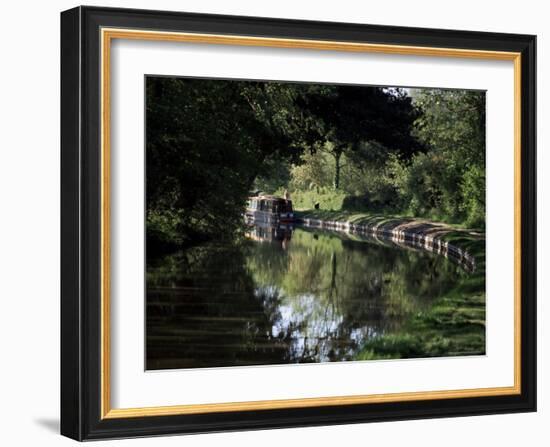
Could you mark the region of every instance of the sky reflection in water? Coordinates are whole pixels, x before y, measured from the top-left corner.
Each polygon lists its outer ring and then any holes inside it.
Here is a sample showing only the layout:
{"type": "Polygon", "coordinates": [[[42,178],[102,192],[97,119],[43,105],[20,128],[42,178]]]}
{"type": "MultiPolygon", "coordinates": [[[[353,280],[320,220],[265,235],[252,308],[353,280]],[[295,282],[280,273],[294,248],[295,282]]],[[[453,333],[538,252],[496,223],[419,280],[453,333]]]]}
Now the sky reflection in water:
{"type": "Polygon", "coordinates": [[[147,270],[147,369],[185,368],[300,363],[353,360],[367,339],[396,331],[415,313],[426,308],[468,276],[460,268],[443,257],[424,252],[384,245],[374,241],[325,232],[319,232],[298,228],[293,230],[282,228],[254,227],[246,240],[223,246],[214,244],[199,246],[151,262],[147,270]]]}

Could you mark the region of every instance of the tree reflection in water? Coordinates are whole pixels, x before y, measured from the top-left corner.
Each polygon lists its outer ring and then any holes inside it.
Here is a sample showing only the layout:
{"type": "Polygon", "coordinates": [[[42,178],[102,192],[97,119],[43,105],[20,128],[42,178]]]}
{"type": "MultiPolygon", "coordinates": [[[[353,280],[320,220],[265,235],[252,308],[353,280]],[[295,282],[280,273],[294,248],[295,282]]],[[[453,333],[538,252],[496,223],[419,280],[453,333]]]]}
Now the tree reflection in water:
{"type": "Polygon", "coordinates": [[[246,240],[223,246],[212,244],[195,247],[150,263],[147,272],[147,369],[158,369],[299,363],[353,360],[363,344],[374,336],[397,331],[412,314],[426,308],[468,275],[444,258],[423,252],[383,245],[371,240],[347,240],[336,234],[300,229],[254,227],[246,240]]]}

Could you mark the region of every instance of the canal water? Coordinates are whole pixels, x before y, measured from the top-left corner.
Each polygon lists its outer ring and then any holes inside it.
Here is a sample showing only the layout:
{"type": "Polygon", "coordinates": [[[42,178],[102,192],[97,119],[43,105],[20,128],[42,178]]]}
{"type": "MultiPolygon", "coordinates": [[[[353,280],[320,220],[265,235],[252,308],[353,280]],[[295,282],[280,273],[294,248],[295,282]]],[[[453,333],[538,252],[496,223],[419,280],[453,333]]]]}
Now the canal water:
{"type": "Polygon", "coordinates": [[[372,338],[396,332],[415,314],[426,309],[469,275],[458,266],[445,258],[427,252],[405,248],[363,237],[302,228],[275,228],[258,226],[251,228],[246,237],[230,245],[206,244],[150,261],[147,268],[146,357],[147,369],[191,368],[341,361],[353,361],[365,343],[372,338]]]}

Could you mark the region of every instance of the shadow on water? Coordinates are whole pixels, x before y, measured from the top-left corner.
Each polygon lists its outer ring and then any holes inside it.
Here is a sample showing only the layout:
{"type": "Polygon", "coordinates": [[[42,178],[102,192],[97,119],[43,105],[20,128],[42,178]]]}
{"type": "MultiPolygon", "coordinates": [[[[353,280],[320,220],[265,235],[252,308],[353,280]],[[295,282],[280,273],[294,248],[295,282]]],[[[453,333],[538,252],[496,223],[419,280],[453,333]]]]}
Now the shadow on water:
{"type": "Polygon", "coordinates": [[[364,344],[374,337],[398,331],[412,315],[431,306],[433,302],[468,277],[467,273],[446,259],[429,253],[380,244],[367,238],[351,240],[334,233],[287,226],[266,226],[251,226],[246,239],[239,239],[230,244],[205,244],[147,263],[147,369],[185,368],[300,363],[354,360],[364,344]]]}

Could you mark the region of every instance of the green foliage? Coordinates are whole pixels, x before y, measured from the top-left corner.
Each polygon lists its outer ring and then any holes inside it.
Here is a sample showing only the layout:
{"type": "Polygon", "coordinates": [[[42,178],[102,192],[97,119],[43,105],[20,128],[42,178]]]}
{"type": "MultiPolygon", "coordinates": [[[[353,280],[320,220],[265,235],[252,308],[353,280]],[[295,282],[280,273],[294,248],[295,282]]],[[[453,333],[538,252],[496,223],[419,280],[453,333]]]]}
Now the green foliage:
{"type": "Polygon", "coordinates": [[[441,153],[453,160],[460,166],[472,165],[485,166],[485,93],[480,91],[460,90],[422,89],[417,91],[414,97],[414,102],[421,112],[415,124],[416,134],[430,149],[441,153]]]}
{"type": "MultiPolygon", "coordinates": [[[[408,112],[407,117],[415,116],[415,123],[402,121],[398,132],[388,131],[384,137],[357,133],[350,136],[351,129],[338,121],[346,106],[339,104],[348,92],[341,92],[342,98],[330,89],[326,99],[306,95],[314,112],[320,116],[319,128],[327,132],[325,140],[319,139],[313,152],[306,152],[291,168],[288,186],[299,209],[312,208],[317,202],[324,209],[378,212],[396,212],[482,228],[485,224],[485,98],[484,92],[424,89],[413,92],[415,113],[408,112]],[[319,111],[325,101],[340,111],[319,111]],[[347,137],[348,145],[340,145],[334,135],[343,140],[347,137]],[[346,127],[336,132],[331,125],[346,127]],[[405,142],[410,145],[407,151],[401,148],[405,142]]],[[[403,114],[407,107],[400,106],[403,114]]],[[[353,100],[349,108],[355,108],[353,100]]]]}
{"type": "Polygon", "coordinates": [[[474,166],[467,170],[464,174],[461,185],[461,191],[463,199],[461,205],[461,209],[466,216],[466,224],[473,227],[479,227],[483,228],[485,224],[485,169],[479,166],[474,166]]]}
{"type": "Polygon", "coordinates": [[[458,216],[460,203],[456,190],[456,184],[459,180],[452,166],[447,163],[443,157],[433,153],[415,155],[409,165],[394,159],[391,166],[395,186],[398,190],[402,207],[417,216],[436,216],[453,219],[458,216]]]}
{"type": "MultiPolygon", "coordinates": [[[[377,183],[378,188],[385,193],[381,202],[386,210],[398,210],[419,217],[425,217],[483,228],[485,222],[485,96],[483,92],[435,90],[424,89],[414,93],[414,102],[420,112],[415,124],[414,133],[427,150],[407,157],[397,154],[390,154],[387,158],[383,169],[378,168],[377,183]]],[[[360,195],[369,197],[374,189],[372,185],[365,186],[365,192],[360,195]]],[[[365,201],[367,207],[373,207],[365,201]]]]}
{"type": "Polygon", "coordinates": [[[175,211],[167,210],[164,212],[160,212],[153,210],[149,210],[146,217],[147,227],[148,255],[154,255],[169,251],[184,243],[177,229],[181,220],[175,211]]]}
{"type": "Polygon", "coordinates": [[[334,160],[325,152],[318,151],[313,153],[306,153],[302,155],[299,164],[293,165],[291,169],[291,179],[289,183],[290,189],[294,191],[307,191],[316,189],[329,187],[332,181],[334,165],[334,160]]]}
{"type": "Polygon", "coordinates": [[[260,191],[267,194],[273,194],[277,191],[282,191],[283,193],[291,179],[291,166],[284,161],[278,160],[267,160],[262,167],[262,173],[255,179],[253,189],[256,191],[260,191]]]}
{"type": "MultiPolygon", "coordinates": [[[[333,179],[335,167],[335,160],[330,154],[324,151],[319,151],[312,153],[306,153],[300,158],[300,163],[292,166],[290,172],[290,180],[287,187],[291,192],[295,207],[299,209],[312,209],[317,202],[321,209],[341,210],[339,209],[381,211],[396,208],[397,200],[397,192],[394,183],[388,176],[388,167],[378,160],[371,163],[366,160],[370,157],[376,158],[380,155],[367,154],[371,152],[382,151],[381,146],[376,144],[365,144],[354,154],[343,154],[341,158],[340,173],[340,187],[336,190],[333,185],[333,179]]],[[[285,186],[271,192],[279,194],[287,188],[285,186]]],[[[387,153],[382,156],[388,158],[396,156],[387,153]]]]}
{"type": "Polygon", "coordinates": [[[295,101],[302,88],[299,84],[286,84],[259,82],[239,82],[218,80],[147,77],[147,210],[148,246],[169,237],[176,243],[185,245],[216,238],[229,238],[242,222],[241,214],[255,178],[266,174],[273,165],[283,160],[290,162],[297,161],[301,153],[301,129],[306,125],[295,105],[295,101]]]}
{"type": "Polygon", "coordinates": [[[322,209],[388,212],[396,212],[460,223],[480,228],[485,226],[485,96],[483,92],[430,89],[413,90],[412,98],[405,90],[371,87],[148,77],[146,82],[147,158],[147,238],[150,253],[155,247],[183,246],[214,239],[229,239],[242,224],[242,213],[248,196],[252,190],[281,194],[288,189],[297,209],[312,209],[317,203],[322,209]]]}
{"type": "Polygon", "coordinates": [[[410,162],[405,161],[400,184],[401,191],[410,201],[410,210],[425,215],[433,214],[443,216],[452,221],[458,221],[484,228],[485,220],[485,93],[477,91],[425,89],[420,91],[415,97],[415,102],[421,111],[415,125],[416,135],[428,148],[428,152],[423,156],[414,156],[410,162]]]}
{"type": "MultiPolygon", "coordinates": [[[[384,146],[386,153],[395,152],[409,157],[421,148],[410,131],[418,112],[412,105],[411,97],[402,89],[374,87],[362,88],[346,85],[326,86],[310,86],[304,96],[299,99],[301,105],[317,124],[311,133],[313,140],[312,151],[323,151],[331,156],[334,164],[332,185],[335,190],[341,188],[342,158],[346,155],[353,157],[354,153],[370,144],[384,146]]],[[[366,160],[371,158],[368,150],[363,152],[366,160]]],[[[354,157],[360,161],[362,157],[354,157]]]]}

